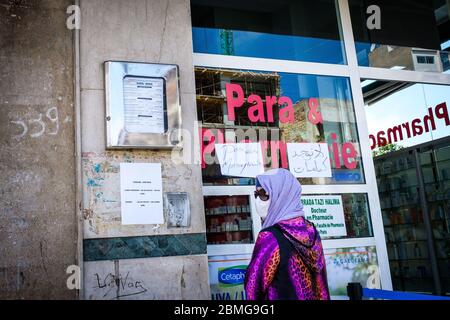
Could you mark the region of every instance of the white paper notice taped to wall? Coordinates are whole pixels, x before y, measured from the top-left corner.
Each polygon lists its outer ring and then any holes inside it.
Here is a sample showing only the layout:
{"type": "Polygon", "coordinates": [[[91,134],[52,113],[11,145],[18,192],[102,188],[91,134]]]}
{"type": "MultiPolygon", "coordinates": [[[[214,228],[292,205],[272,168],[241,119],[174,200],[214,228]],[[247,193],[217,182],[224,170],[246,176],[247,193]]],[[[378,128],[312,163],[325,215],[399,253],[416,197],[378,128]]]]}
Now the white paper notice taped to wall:
{"type": "Polygon", "coordinates": [[[332,175],[328,146],[326,143],[287,143],[287,150],[288,154],[289,168],[295,177],[331,177],[332,175]]]}
{"type": "Polygon", "coordinates": [[[262,152],[260,143],[229,143],[225,144],[215,144],[216,155],[219,161],[222,175],[242,177],[253,177],[264,172],[262,152]]]}
{"type": "Polygon", "coordinates": [[[162,184],[161,163],[120,163],[120,180],[121,202],[121,217],[123,225],[140,224],[160,224],[164,223],[162,191],[162,184]]]}

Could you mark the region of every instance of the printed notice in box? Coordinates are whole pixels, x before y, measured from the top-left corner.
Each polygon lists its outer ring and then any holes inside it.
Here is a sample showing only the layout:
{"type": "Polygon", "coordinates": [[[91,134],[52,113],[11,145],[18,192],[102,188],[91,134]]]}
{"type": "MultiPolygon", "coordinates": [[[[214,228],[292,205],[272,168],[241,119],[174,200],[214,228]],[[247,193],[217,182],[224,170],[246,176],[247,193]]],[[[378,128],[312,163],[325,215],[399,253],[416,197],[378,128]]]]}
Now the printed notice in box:
{"type": "Polygon", "coordinates": [[[124,125],[126,131],[134,133],[165,133],[165,128],[164,92],[164,80],[160,78],[132,77],[126,77],[123,79],[124,109],[124,125]]]}
{"type": "Polygon", "coordinates": [[[160,224],[164,223],[162,192],[162,186],[161,163],[120,163],[121,214],[123,225],[138,224],[160,224]]]}
{"type": "Polygon", "coordinates": [[[255,177],[259,174],[264,172],[262,152],[260,143],[237,143],[217,144],[216,142],[215,146],[216,154],[218,158],[220,165],[222,175],[242,177],[255,177]]]}
{"type": "Polygon", "coordinates": [[[292,174],[296,177],[331,177],[332,175],[328,146],[326,143],[287,143],[287,147],[289,164],[289,168],[292,174]]]}
{"type": "Polygon", "coordinates": [[[331,237],[338,237],[347,235],[342,201],[342,197],[339,195],[324,195],[322,196],[302,196],[301,201],[303,205],[306,219],[314,223],[322,238],[331,237]]]}

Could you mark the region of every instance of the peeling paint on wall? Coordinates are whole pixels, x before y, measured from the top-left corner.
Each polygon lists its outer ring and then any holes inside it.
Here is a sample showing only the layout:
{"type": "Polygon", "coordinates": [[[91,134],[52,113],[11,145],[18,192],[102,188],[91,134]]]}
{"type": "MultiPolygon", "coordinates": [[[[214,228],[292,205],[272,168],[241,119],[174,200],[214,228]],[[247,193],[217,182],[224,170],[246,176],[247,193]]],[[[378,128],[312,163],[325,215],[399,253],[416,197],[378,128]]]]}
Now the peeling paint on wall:
{"type": "Polygon", "coordinates": [[[158,162],[162,163],[163,192],[188,192],[189,196],[198,199],[194,202],[192,198],[190,203],[197,203],[202,197],[200,187],[197,194],[192,186],[192,169],[188,166],[181,166],[173,164],[170,160],[170,151],[108,151],[100,154],[94,153],[83,153],[82,165],[83,171],[83,183],[84,204],[83,209],[85,221],[84,226],[84,239],[95,238],[129,236],[161,234],[171,234],[201,232],[204,221],[202,206],[197,206],[190,209],[196,214],[191,215],[192,222],[191,227],[174,229],[168,228],[166,224],[162,225],[122,225],[120,211],[120,177],[119,170],[121,162],[158,162]]]}

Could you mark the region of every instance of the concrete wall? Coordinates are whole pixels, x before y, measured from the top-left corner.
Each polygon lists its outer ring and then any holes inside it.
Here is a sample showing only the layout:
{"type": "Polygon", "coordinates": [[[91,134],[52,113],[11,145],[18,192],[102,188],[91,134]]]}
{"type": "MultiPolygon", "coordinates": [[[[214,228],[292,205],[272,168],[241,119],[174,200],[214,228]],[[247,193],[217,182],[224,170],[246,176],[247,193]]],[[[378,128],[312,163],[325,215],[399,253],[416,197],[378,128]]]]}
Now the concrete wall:
{"type": "MultiPolygon", "coordinates": [[[[205,234],[202,189],[200,165],[176,165],[171,160],[170,151],[147,150],[105,151],[105,122],[104,75],[103,62],[109,60],[178,64],[180,69],[180,87],[183,128],[193,133],[193,123],[197,119],[195,99],[195,86],[192,57],[192,43],[190,9],[190,2],[186,0],[132,0],[128,1],[114,0],[81,0],[81,11],[82,23],[80,36],[82,137],[84,235],[86,248],[109,246],[119,242],[123,245],[117,258],[106,260],[85,251],[84,278],[84,296],[88,299],[121,299],[123,294],[104,295],[99,279],[111,285],[111,279],[121,279],[127,276],[138,281],[146,291],[122,298],[182,299],[209,299],[208,273],[206,243],[204,252],[196,255],[179,255],[178,248],[169,252],[163,248],[170,239],[158,240],[160,235],[168,235],[174,239],[185,234],[205,234]],[[156,225],[121,226],[119,178],[119,162],[162,162],[163,192],[174,191],[188,192],[191,205],[191,226],[187,228],[167,228],[166,224],[156,225]],[[134,237],[133,243],[142,243],[139,238],[156,237],[155,243],[164,254],[160,257],[133,259],[122,253],[130,251],[133,256],[133,247],[125,237],[134,237]],[[98,243],[94,240],[109,238],[98,243]]],[[[152,251],[144,243],[143,251],[152,251]]]]}
{"type": "Polygon", "coordinates": [[[32,0],[12,1],[0,0],[0,194],[0,299],[73,299],[77,297],[76,291],[66,289],[66,267],[76,263],[77,245],[77,228],[75,202],[75,171],[74,142],[73,47],[72,32],[66,28],[66,9],[72,2],[67,0],[32,0]]]}

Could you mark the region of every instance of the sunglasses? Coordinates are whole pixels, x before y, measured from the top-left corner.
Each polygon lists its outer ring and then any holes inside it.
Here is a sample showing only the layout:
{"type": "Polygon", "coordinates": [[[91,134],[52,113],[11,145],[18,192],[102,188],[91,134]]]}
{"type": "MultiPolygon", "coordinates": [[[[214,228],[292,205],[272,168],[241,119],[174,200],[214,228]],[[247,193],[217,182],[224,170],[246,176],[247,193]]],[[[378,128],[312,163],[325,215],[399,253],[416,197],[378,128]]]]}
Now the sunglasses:
{"type": "Polygon", "coordinates": [[[269,199],[269,195],[267,194],[266,193],[264,189],[259,189],[261,190],[257,190],[254,192],[255,200],[258,196],[262,201],[267,201],[269,199]]]}

